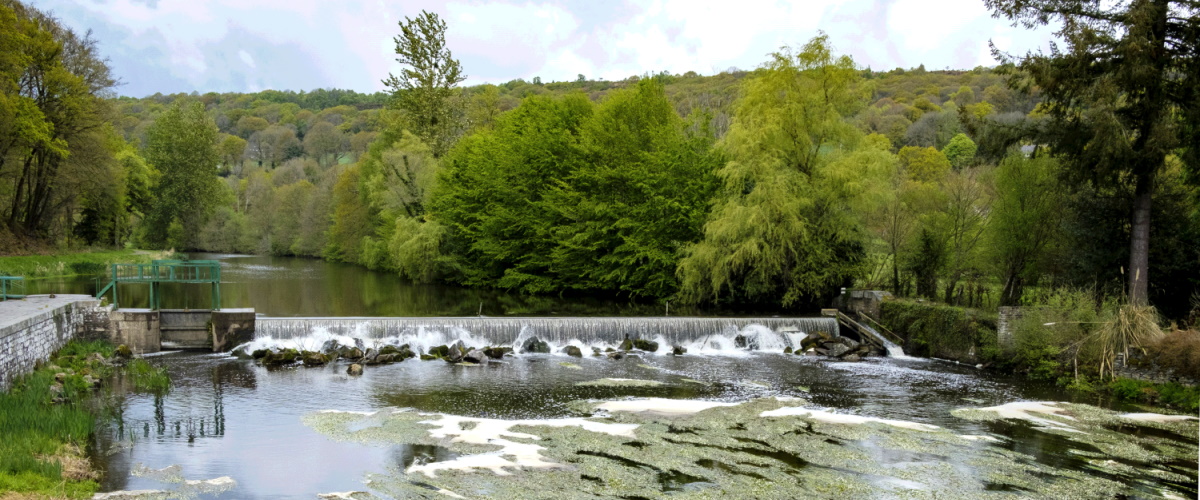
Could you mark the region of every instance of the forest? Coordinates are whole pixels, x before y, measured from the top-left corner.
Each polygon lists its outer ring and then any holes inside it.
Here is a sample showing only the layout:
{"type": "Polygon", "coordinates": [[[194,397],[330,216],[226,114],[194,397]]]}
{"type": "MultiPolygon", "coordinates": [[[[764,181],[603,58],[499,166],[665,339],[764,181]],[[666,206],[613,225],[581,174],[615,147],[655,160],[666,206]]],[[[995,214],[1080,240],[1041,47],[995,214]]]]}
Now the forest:
{"type": "MultiPolygon", "coordinates": [[[[1196,184],[1198,116],[1195,16],[1168,25],[1164,55],[1134,54],[1139,16],[1118,16],[1107,34],[1063,32],[1067,43],[1058,54],[1014,56],[997,52],[998,65],[958,71],[862,68],[824,35],[783,48],[752,70],[731,69],[711,76],[646,72],[620,80],[512,81],[498,85],[459,86],[466,74],[444,42],[445,22],[429,13],[408,20],[395,49],[405,69],[385,82],[389,91],[367,94],[335,89],[117,97],[118,75],[112,74],[95,40],[18,1],[0,3],[0,254],[48,253],[81,248],[146,248],[305,256],[346,262],[399,274],[409,280],[506,289],[532,294],[601,294],[639,301],[688,303],[719,310],[813,311],[845,287],[888,290],[896,295],[980,308],[1037,303],[1065,289],[1153,304],[1164,317],[1187,322],[1200,300],[1200,191],[1196,184]],[[1100,45],[1122,60],[1080,62],[1100,45]],[[433,54],[438,64],[425,64],[416,54],[433,54]]],[[[994,1],[997,13],[1021,22],[1039,22],[1035,14],[994,1]]]]}

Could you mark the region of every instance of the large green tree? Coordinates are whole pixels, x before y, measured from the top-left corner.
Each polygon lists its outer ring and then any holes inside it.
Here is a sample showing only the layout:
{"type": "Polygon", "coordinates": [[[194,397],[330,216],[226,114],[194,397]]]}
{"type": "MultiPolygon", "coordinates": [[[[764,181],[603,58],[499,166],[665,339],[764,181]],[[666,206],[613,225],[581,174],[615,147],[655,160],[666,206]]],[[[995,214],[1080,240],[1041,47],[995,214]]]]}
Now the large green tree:
{"type": "Polygon", "coordinates": [[[825,35],[816,37],[797,52],[786,49],[773,55],[771,60],[745,82],[732,125],[723,146],[730,159],[718,173],[725,187],[705,227],[703,240],[689,248],[679,267],[682,297],[689,302],[725,301],[789,306],[826,294],[846,283],[858,272],[863,252],[861,235],[856,224],[846,224],[838,215],[846,212],[846,199],[839,197],[839,184],[829,170],[836,153],[849,148],[859,139],[859,132],[843,118],[856,112],[865,100],[858,70],[848,56],[835,57],[825,35]]]}
{"type": "Polygon", "coordinates": [[[396,61],[405,66],[398,75],[390,75],[383,83],[391,89],[397,106],[406,112],[414,133],[433,148],[435,155],[440,157],[448,148],[454,131],[453,123],[455,112],[452,108],[455,87],[466,78],[458,61],[454,59],[445,42],[446,23],[436,14],[423,11],[414,19],[406,17],[400,24],[401,35],[394,37],[396,61]]]}
{"type": "Polygon", "coordinates": [[[1130,185],[1134,193],[1130,221],[1132,227],[1126,273],[1128,299],[1135,305],[1148,304],[1151,213],[1155,182],[1169,155],[1179,152],[1195,171],[1200,110],[1200,5],[1190,0],[1136,0],[1116,2],[1093,0],[984,0],[996,17],[1005,17],[1030,28],[1061,22],[1057,34],[1066,44],[1047,53],[1032,53],[1015,58],[995,52],[1004,63],[1012,63],[1030,78],[1014,78],[1009,81],[1024,87],[1036,85],[1043,97],[1049,121],[1037,139],[1050,146],[1070,176],[1101,186],[1130,185]]]}
{"type": "Polygon", "coordinates": [[[162,174],[156,190],[158,196],[144,226],[144,241],[151,246],[164,247],[168,245],[186,247],[191,243],[191,237],[197,235],[206,217],[216,205],[221,193],[217,172],[220,156],[217,146],[218,133],[216,125],[206,113],[201,102],[186,106],[176,105],[159,117],[147,132],[148,139],[144,154],[147,161],[162,174]],[[182,239],[168,238],[169,231],[177,235],[182,235],[182,239]]]}

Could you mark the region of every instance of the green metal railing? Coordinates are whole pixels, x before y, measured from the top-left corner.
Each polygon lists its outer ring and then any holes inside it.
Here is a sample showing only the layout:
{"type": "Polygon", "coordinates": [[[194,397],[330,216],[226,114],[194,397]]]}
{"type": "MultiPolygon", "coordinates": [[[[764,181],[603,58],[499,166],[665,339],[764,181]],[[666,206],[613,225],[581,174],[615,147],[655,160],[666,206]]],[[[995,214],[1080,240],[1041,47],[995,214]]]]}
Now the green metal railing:
{"type": "Polygon", "coordinates": [[[149,288],[149,309],[159,309],[161,305],[161,292],[160,287],[162,283],[170,283],[211,284],[213,310],[220,310],[220,295],[221,267],[218,260],[156,260],[149,264],[112,264],[110,271],[111,281],[97,293],[97,298],[101,298],[111,290],[113,308],[119,308],[117,284],[147,284],[149,288]]]}
{"type": "Polygon", "coordinates": [[[10,276],[0,276],[0,301],[11,299],[20,299],[25,298],[23,294],[12,293],[17,290],[24,291],[24,277],[10,276]]]}

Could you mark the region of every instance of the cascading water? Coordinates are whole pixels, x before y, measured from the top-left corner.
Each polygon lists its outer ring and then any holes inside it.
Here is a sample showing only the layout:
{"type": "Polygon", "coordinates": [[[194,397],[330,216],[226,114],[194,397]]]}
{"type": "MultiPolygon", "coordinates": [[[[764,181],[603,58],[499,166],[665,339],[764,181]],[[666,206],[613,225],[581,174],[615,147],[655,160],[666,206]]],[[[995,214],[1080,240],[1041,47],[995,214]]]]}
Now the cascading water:
{"type": "Polygon", "coordinates": [[[341,344],[367,347],[384,344],[406,344],[425,353],[432,346],[450,344],[460,339],[468,346],[513,346],[519,351],[525,341],[535,337],[550,344],[554,352],[569,344],[584,347],[617,347],[625,338],[653,340],[659,343],[661,352],[670,352],[672,346],[683,346],[691,353],[709,354],[743,352],[747,350],[780,351],[787,347],[797,347],[806,334],[822,331],[838,335],[837,320],[827,317],[764,318],[717,318],[677,317],[667,318],[621,317],[521,318],[277,318],[259,317],[256,322],[255,344],[262,347],[276,345],[316,350],[329,340],[336,340],[341,344]]]}
{"type": "Polygon", "coordinates": [[[911,357],[905,354],[902,347],[890,341],[873,328],[867,325],[860,323],[860,327],[868,331],[874,335],[876,339],[882,343],[889,357],[907,359],[911,359],[911,357]]]}

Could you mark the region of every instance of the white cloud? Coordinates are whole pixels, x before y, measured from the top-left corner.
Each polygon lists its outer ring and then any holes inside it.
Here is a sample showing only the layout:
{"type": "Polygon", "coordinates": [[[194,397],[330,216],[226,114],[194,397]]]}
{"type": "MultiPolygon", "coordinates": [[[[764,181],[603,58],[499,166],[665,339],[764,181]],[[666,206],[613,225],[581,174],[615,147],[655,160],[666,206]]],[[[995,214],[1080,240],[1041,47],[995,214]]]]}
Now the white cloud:
{"type": "Polygon", "coordinates": [[[400,69],[393,52],[398,20],[416,15],[423,9],[438,13],[448,23],[447,43],[470,77],[468,84],[541,76],[545,80],[574,80],[577,74],[614,80],[656,71],[715,73],[731,66],[753,70],[783,45],[800,45],[824,29],[837,50],[851,54],[860,65],[883,69],[895,67],[962,68],[994,64],[986,43],[992,38],[1000,49],[1020,53],[1046,44],[1050,30],[1029,31],[990,17],[981,0],[820,0],[800,2],[778,0],[653,0],[645,2],[587,4],[534,1],[459,0],[415,0],[400,4],[378,0],[331,2],[319,0],[161,0],[150,5],[136,0],[32,0],[40,8],[54,11],[79,30],[96,27],[102,49],[111,52],[131,95],[198,90],[247,90],[251,87],[305,89],[330,86],[365,91],[382,90],[381,80],[400,69]]]}

